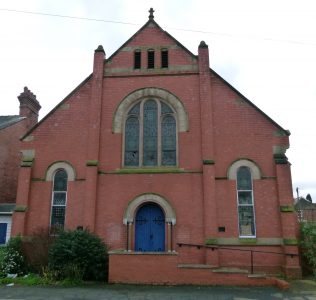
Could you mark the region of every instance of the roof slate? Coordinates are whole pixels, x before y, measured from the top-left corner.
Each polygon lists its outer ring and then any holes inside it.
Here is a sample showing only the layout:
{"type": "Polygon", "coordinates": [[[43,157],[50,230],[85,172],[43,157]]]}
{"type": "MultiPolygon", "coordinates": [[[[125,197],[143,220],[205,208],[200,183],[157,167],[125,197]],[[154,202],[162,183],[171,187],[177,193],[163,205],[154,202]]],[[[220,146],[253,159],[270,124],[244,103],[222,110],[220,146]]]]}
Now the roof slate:
{"type": "Polygon", "coordinates": [[[0,205],[0,214],[11,214],[13,211],[15,207],[15,204],[5,203],[1,204],[0,205]]]}
{"type": "Polygon", "coordinates": [[[10,126],[16,123],[21,121],[22,120],[26,118],[18,115],[12,115],[10,116],[0,116],[0,130],[1,130],[10,126]]]}

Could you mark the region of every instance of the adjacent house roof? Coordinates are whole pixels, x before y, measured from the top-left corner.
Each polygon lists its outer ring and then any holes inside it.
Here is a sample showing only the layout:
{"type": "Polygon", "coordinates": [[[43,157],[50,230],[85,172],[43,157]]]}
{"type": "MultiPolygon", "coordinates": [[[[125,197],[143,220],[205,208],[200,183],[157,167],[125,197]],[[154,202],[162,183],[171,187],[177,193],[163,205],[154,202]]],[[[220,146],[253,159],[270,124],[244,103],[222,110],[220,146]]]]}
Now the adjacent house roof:
{"type": "Polygon", "coordinates": [[[294,205],[296,209],[296,210],[303,209],[316,209],[316,203],[314,203],[302,197],[299,197],[299,199],[295,199],[295,203],[294,205]]]}
{"type": "Polygon", "coordinates": [[[26,118],[19,115],[12,115],[10,116],[0,116],[0,130],[1,130],[14,124],[21,121],[22,120],[26,118]]]}
{"type": "Polygon", "coordinates": [[[11,204],[3,203],[5,204],[0,204],[0,215],[8,215],[12,214],[15,207],[15,204],[11,204]]]}

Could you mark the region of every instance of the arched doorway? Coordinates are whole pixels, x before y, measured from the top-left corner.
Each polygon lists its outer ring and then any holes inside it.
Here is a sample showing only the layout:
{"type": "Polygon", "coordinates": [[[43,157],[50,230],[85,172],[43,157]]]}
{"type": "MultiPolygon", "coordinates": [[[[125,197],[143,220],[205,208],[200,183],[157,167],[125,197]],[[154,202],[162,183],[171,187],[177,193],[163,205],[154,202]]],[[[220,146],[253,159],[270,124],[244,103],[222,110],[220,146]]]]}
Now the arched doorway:
{"type": "Polygon", "coordinates": [[[161,252],[165,251],[165,215],[163,211],[157,204],[153,203],[149,203],[140,207],[137,212],[135,220],[135,251],[150,252],[161,252]]]}

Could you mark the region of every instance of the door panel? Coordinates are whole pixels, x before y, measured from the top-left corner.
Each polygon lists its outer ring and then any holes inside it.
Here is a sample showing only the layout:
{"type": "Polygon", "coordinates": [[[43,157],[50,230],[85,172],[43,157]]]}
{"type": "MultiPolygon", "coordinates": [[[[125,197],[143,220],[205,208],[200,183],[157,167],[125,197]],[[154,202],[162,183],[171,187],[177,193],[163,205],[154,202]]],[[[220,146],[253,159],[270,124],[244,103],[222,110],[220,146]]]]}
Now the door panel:
{"type": "Polygon", "coordinates": [[[165,251],[165,218],[164,214],[162,210],[158,205],[152,204],[148,204],[141,207],[138,211],[136,216],[135,235],[135,251],[150,252],[160,252],[165,251]]]}
{"type": "Polygon", "coordinates": [[[8,223],[0,223],[0,244],[5,244],[6,240],[7,224],[8,223]]]}

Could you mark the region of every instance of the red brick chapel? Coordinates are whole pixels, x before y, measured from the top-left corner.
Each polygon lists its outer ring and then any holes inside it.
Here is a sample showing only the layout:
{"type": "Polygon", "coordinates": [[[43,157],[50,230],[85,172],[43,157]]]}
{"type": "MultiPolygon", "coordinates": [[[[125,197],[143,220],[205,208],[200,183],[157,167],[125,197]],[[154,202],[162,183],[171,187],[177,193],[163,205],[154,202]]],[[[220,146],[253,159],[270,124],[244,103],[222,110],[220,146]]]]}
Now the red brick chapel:
{"type": "Polygon", "coordinates": [[[300,277],[301,270],[297,253],[297,224],[293,206],[290,166],[285,153],[289,145],[289,131],[285,130],[209,67],[209,49],[205,42],[201,42],[196,56],[157,24],[152,9],[146,24],[107,59],[101,45],[94,51],[93,72],[47,115],[22,137],[22,160],[19,174],[16,204],[17,208],[13,215],[12,234],[30,235],[40,228],[88,229],[101,237],[110,246],[109,267],[109,282],[187,284],[230,283],[252,280],[243,273],[285,274],[289,277],[300,277]]]}

